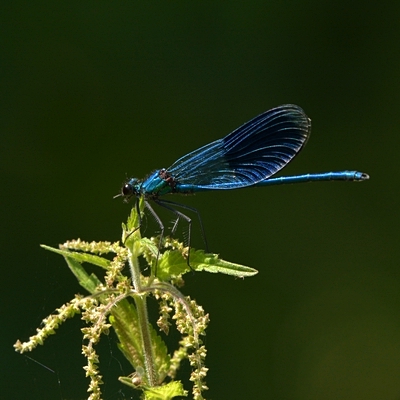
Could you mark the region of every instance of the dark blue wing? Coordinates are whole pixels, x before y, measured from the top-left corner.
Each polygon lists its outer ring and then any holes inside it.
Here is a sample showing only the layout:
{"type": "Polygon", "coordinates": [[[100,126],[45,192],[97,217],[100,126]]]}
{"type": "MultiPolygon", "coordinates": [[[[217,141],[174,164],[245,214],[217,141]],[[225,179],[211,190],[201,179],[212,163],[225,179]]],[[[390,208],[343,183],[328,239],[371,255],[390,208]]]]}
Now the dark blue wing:
{"type": "Polygon", "coordinates": [[[194,189],[230,189],[248,186],[266,179],[279,171],[299,152],[306,142],[310,134],[311,122],[302,109],[295,105],[283,105],[260,114],[225,137],[202,147],[184,156],[178,160],[167,170],[178,184],[186,185],[194,189]]]}

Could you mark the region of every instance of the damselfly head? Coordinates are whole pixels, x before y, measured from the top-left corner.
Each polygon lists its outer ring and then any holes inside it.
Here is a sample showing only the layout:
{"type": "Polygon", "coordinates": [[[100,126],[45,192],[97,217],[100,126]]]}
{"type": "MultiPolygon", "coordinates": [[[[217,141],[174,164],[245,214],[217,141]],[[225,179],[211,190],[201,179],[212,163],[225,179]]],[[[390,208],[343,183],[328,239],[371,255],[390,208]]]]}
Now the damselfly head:
{"type": "Polygon", "coordinates": [[[131,183],[126,183],[122,188],[122,195],[127,197],[131,197],[134,193],[134,188],[131,183]]]}
{"type": "Polygon", "coordinates": [[[113,198],[122,196],[126,202],[129,201],[130,198],[135,195],[138,195],[140,183],[138,179],[134,178],[132,178],[123,185],[121,189],[121,193],[119,195],[113,196],[115,197],[113,198]]]}

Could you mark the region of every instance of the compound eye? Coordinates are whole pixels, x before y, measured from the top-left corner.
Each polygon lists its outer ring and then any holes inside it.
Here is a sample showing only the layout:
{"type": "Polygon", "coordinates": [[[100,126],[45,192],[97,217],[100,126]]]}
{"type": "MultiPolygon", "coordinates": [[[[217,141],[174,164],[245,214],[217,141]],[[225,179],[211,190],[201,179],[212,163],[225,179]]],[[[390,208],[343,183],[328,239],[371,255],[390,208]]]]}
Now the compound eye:
{"type": "Polygon", "coordinates": [[[133,189],[132,185],[129,184],[125,184],[122,189],[122,192],[124,196],[129,196],[133,195],[133,189]]]}

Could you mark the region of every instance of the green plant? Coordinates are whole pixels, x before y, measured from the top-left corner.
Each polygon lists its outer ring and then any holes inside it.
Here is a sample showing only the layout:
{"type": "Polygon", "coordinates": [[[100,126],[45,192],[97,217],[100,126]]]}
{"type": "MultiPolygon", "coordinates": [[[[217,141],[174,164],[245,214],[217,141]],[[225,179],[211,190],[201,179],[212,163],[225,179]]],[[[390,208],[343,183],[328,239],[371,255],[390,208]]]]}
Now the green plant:
{"type": "MultiPolygon", "coordinates": [[[[81,286],[91,294],[87,296],[77,295],[68,303],[61,306],[56,312],[43,320],[43,326],[25,343],[17,341],[14,346],[17,352],[23,353],[32,350],[50,335],[66,320],[79,313],[87,325],[82,331],[84,341],[82,351],[88,361],[84,368],[90,380],[88,391],[90,393],[89,400],[101,399],[101,391],[102,377],[99,371],[99,358],[95,348],[102,334],[107,334],[110,328],[114,329],[119,340],[118,347],[135,370],[131,375],[119,378],[121,382],[142,391],[144,400],[166,400],[178,396],[187,396],[187,392],[184,388],[182,382],[176,379],[176,374],[183,359],[188,359],[192,368],[190,379],[193,383],[193,399],[203,399],[203,392],[208,389],[205,383],[207,369],[204,364],[206,349],[201,340],[209,321],[209,317],[195,301],[183,295],[179,289],[183,284],[182,276],[191,270],[222,273],[239,277],[252,276],[258,272],[254,269],[222,260],[216,254],[207,254],[203,251],[190,249],[190,268],[187,262],[188,248],[176,240],[168,237],[160,242],[160,238],[142,238],[138,226],[139,218],[134,206],[126,225],[123,224],[122,244],[106,242],[86,242],[79,240],[68,241],[57,249],[42,245],[43,248],[62,255],[81,286]],[[157,324],[159,329],[167,335],[173,319],[181,336],[178,349],[172,354],[168,354],[167,347],[161,336],[149,322],[147,308],[148,296],[154,296],[159,304],[159,317],[157,324]],[[84,267],[85,262],[105,270],[104,279],[100,280],[95,274],[89,274],[84,267]],[[139,266],[145,263],[150,267],[150,274],[146,276],[141,272],[147,269],[139,266]],[[113,253],[114,257],[111,261],[101,255],[113,253]],[[126,265],[130,265],[128,277],[123,271],[126,265]]],[[[143,212],[144,205],[142,200],[139,212],[143,212]]]]}

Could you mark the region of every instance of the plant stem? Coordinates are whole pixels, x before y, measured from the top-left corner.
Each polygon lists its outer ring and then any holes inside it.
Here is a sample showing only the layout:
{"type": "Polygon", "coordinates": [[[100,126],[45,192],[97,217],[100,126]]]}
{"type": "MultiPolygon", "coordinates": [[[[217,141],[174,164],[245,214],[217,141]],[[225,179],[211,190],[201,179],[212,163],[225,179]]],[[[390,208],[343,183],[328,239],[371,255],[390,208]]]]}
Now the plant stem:
{"type": "Polygon", "coordinates": [[[142,293],[142,294],[134,296],[136,306],[138,315],[138,319],[142,340],[144,361],[147,380],[150,387],[153,387],[157,385],[157,378],[154,363],[154,358],[148,319],[147,306],[146,300],[147,298],[146,294],[142,293]]]}
{"type": "MultiPolygon", "coordinates": [[[[138,317],[139,328],[141,333],[143,352],[144,364],[147,381],[150,387],[156,386],[158,381],[154,363],[154,357],[149,327],[147,305],[146,301],[147,295],[142,289],[141,276],[137,254],[136,252],[129,249],[129,261],[132,279],[132,283],[137,294],[133,295],[136,306],[138,317]]],[[[133,250],[135,250],[135,246],[133,246],[133,250]]]]}

